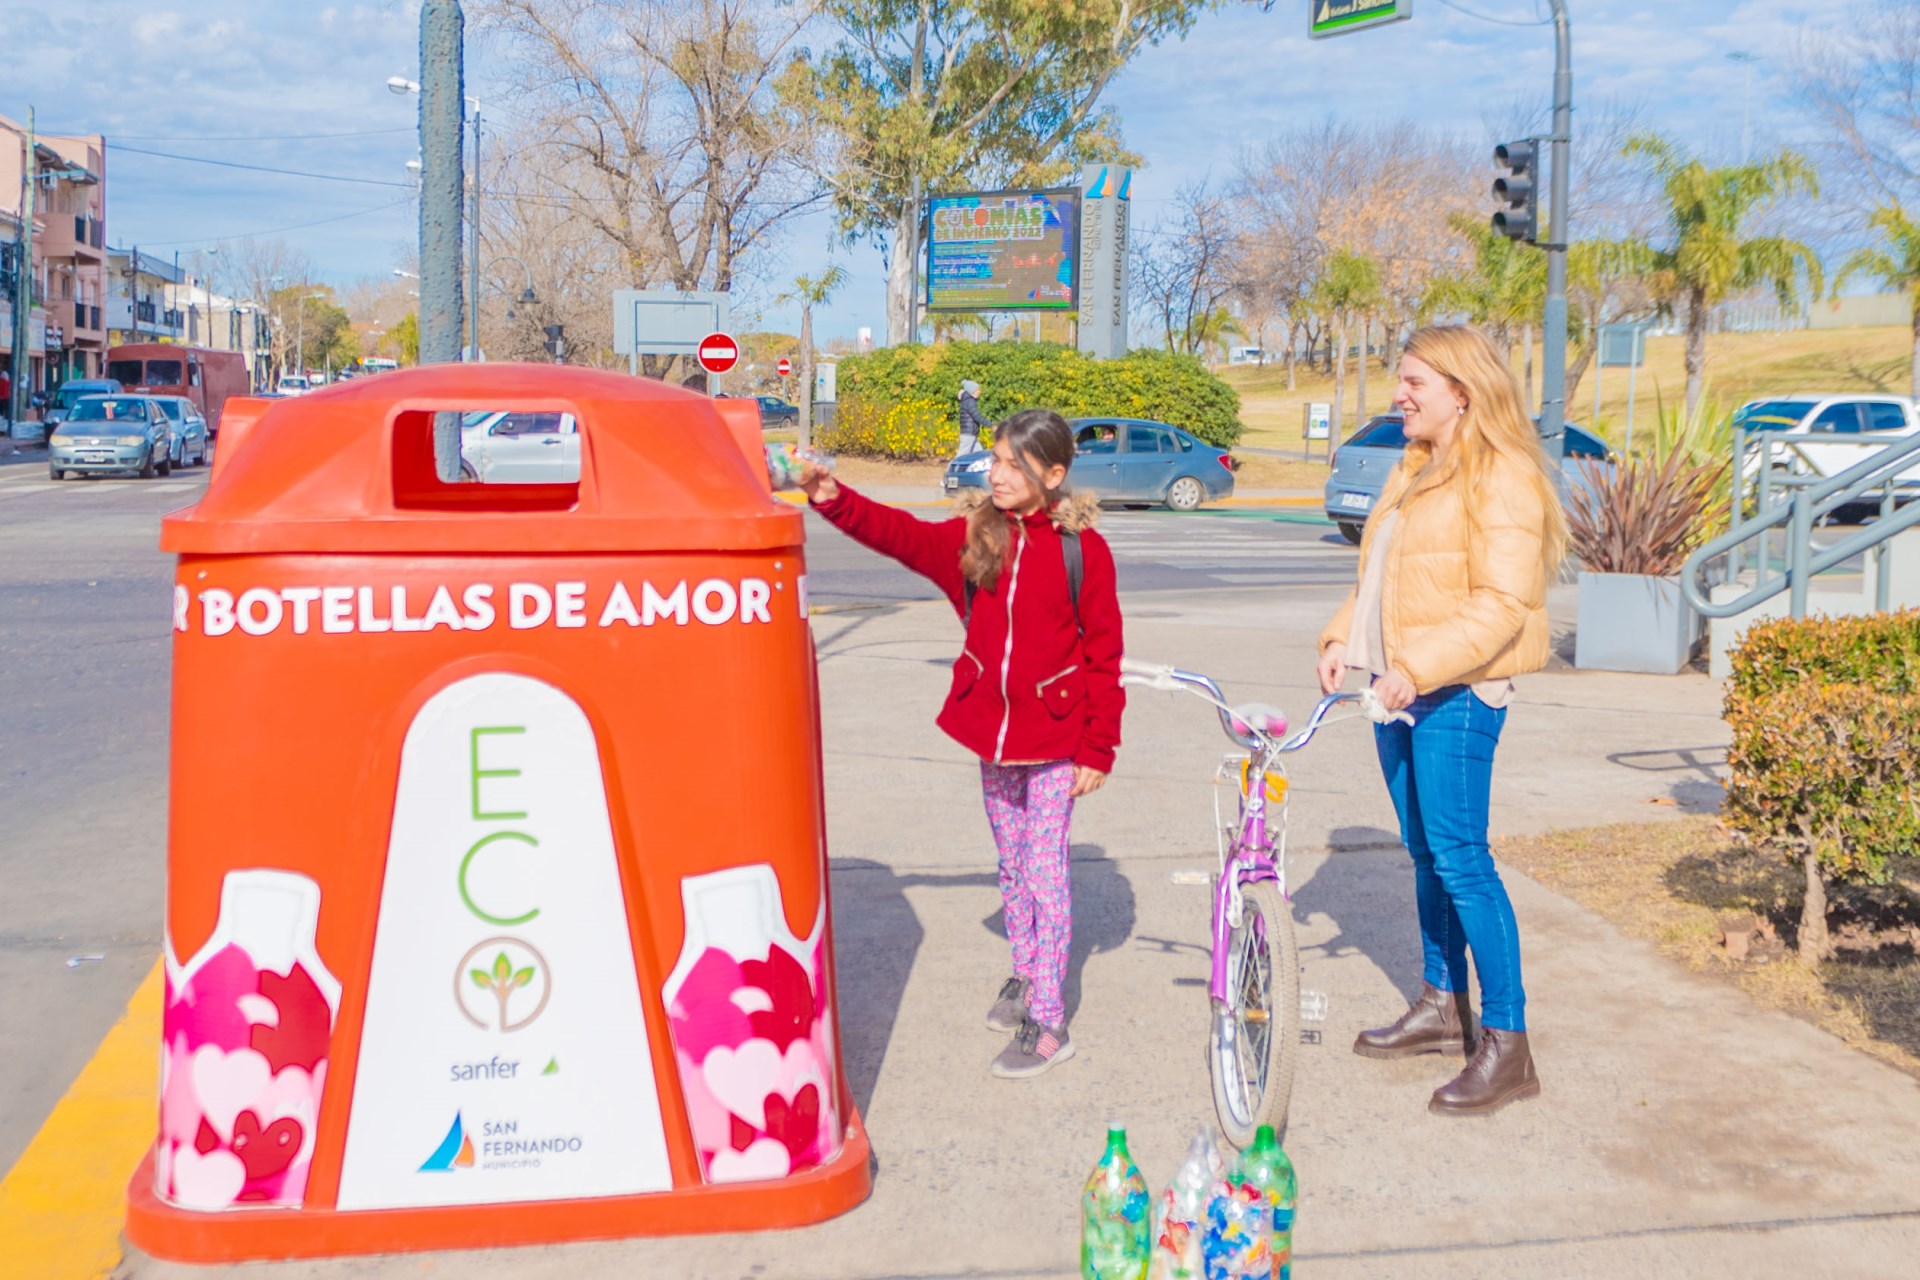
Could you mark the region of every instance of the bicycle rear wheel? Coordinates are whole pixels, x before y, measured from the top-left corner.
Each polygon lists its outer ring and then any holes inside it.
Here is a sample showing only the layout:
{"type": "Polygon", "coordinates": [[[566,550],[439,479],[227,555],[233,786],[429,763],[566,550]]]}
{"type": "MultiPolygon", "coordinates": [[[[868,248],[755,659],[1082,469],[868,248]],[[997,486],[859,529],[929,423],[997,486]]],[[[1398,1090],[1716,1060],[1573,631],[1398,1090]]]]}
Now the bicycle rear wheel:
{"type": "Polygon", "coordinates": [[[1277,1134],[1284,1129],[1300,1042],[1298,949],[1291,909],[1274,882],[1264,881],[1243,886],[1243,924],[1228,933],[1227,1005],[1215,1008],[1209,1043],[1209,1059],[1217,1116],[1225,1136],[1237,1149],[1249,1146],[1260,1124],[1272,1125],[1277,1134]]]}

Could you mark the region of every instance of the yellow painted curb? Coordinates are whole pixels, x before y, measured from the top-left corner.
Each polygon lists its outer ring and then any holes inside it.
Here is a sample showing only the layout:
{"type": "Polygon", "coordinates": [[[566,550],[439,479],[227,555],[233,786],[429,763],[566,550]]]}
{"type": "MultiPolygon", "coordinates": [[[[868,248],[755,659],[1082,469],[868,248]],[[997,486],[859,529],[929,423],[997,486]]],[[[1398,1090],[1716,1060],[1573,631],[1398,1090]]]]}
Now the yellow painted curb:
{"type": "Polygon", "coordinates": [[[6,1273],[41,1280],[96,1280],[109,1274],[120,1262],[126,1183],[154,1138],[157,1123],[158,1051],[162,1027],[163,968],[157,961],[121,1015],[0,1186],[0,1239],[6,1273]]]}

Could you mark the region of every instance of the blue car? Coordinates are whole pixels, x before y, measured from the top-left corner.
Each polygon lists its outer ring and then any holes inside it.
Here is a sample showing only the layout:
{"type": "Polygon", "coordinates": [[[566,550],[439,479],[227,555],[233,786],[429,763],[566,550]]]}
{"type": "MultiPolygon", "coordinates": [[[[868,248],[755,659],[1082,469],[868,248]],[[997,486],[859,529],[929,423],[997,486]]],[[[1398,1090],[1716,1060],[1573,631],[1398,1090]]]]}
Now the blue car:
{"type": "MultiPolygon", "coordinates": [[[[1068,420],[1075,431],[1076,455],[1071,474],[1075,488],[1096,493],[1102,501],[1120,504],[1163,504],[1176,511],[1192,511],[1207,501],[1223,499],[1232,495],[1234,479],[1230,454],[1180,428],[1162,422],[1127,418],[1080,418],[1068,420]]],[[[987,488],[992,453],[982,450],[959,456],[948,464],[942,487],[950,498],[964,488],[987,488]]]]}
{"type": "MultiPolygon", "coordinates": [[[[1338,448],[1324,494],[1325,512],[1350,543],[1360,543],[1366,519],[1394,468],[1399,464],[1406,444],[1402,418],[1398,413],[1373,416],[1364,427],[1338,448]]],[[[1608,461],[1614,454],[1603,440],[1584,429],[1566,424],[1563,474],[1568,482],[1586,487],[1579,468],[1582,460],[1608,461]]]]}

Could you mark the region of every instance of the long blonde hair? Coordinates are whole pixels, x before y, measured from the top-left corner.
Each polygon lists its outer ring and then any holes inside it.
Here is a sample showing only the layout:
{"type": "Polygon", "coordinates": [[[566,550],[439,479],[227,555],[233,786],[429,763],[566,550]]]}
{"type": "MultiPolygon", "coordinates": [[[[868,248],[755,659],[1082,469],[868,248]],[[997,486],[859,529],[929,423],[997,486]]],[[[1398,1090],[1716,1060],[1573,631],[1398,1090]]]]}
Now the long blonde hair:
{"type": "MultiPolygon", "coordinates": [[[[1550,582],[1566,553],[1567,531],[1558,488],[1535,427],[1525,411],[1522,390],[1506,359],[1480,329],[1452,325],[1424,327],[1411,334],[1402,354],[1415,357],[1443,376],[1468,405],[1442,468],[1459,471],[1466,488],[1469,520],[1476,516],[1475,494],[1487,483],[1496,460],[1502,457],[1518,465],[1538,495],[1544,512],[1542,535],[1544,565],[1550,582]]],[[[1434,464],[1432,444],[1409,439],[1399,469],[1399,495],[1403,497],[1434,464]]]]}

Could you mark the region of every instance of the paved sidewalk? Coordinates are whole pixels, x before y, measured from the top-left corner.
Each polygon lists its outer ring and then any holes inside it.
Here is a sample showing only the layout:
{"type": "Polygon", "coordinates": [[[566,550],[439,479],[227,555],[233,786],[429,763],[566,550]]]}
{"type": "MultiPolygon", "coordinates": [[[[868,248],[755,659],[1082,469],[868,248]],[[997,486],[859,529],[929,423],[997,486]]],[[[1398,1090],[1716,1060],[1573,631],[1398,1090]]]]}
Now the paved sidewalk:
{"type": "MultiPolygon", "coordinates": [[[[1347,1052],[1354,1031],[1392,1018],[1418,980],[1411,880],[1363,724],[1343,724],[1296,758],[1291,865],[1307,987],[1330,997],[1324,1044],[1304,1049],[1287,1145],[1300,1174],[1299,1274],[1316,1277],[1906,1276],[1920,1247],[1920,1091],[1913,1080],[1784,1015],[1759,1012],[1733,987],[1693,976],[1566,899],[1508,872],[1523,930],[1532,1026],[1545,1096],[1479,1122],[1429,1117],[1424,1101],[1451,1071],[1445,1061],[1369,1062],[1347,1052]]],[[[908,604],[819,615],[841,1010],[849,1074],[877,1153],[874,1196],[847,1216],[804,1231],[236,1268],[235,1278],[436,1277],[584,1280],[597,1277],[1065,1277],[1077,1273],[1076,1198],[1111,1118],[1125,1123],[1148,1180],[1161,1186],[1211,1106],[1205,1063],[1205,890],[1172,884],[1171,873],[1212,862],[1208,773],[1226,743],[1202,703],[1135,690],[1119,769],[1107,789],[1083,805],[1075,831],[1076,931],[1068,996],[1078,1057],[1033,1083],[993,1081],[985,1067],[1002,1042],[980,1022],[1006,967],[991,852],[973,761],[931,727],[959,631],[944,606],[908,604]]],[[[1713,803],[1724,734],[1717,688],[1698,675],[1664,679],[1558,671],[1525,678],[1498,760],[1493,826],[1503,834],[1646,818],[1713,803]]],[[[1213,672],[1235,698],[1309,707],[1313,637],[1333,594],[1321,588],[1248,602],[1217,592],[1129,596],[1129,652],[1213,672]]],[[[131,1256],[123,1280],[178,1280],[206,1273],[131,1256]]]]}

